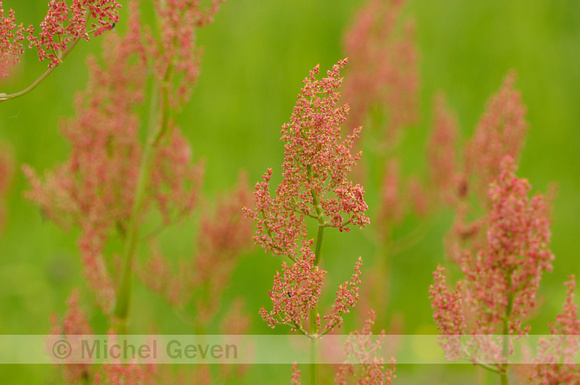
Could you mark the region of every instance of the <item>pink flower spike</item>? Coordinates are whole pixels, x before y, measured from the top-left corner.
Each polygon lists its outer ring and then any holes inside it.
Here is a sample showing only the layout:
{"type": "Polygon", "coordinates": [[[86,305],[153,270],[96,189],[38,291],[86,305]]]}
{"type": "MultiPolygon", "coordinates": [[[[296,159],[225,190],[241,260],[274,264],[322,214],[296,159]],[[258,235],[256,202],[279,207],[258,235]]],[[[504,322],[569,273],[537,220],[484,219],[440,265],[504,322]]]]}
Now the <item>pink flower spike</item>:
{"type": "Polygon", "coordinates": [[[347,180],[348,175],[362,154],[351,155],[351,150],[354,142],[359,136],[361,128],[356,128],[344,140],[341,136],[341,126],[348,114],[348,105],[338,105],[340,94],[338,90],[343,82],[339,71],[346,65],[347,59],[340,61],[327,73],[327,77],[320,80],[315,79],[320,70],[317,65],[305,80],[289,122],[283,125],[281,140],[285,141],[285,159],[283,165],[283,181],[277,188],[275,197],[271,197],[269,187],[272,172],[270,168],[263,177],[264,181],[255,185],[255,209],[245,208],[246,215],[257,222],[256,241],[268,252],[287,255],[293,260],[296,256],[296,251],[308,236],[305,221],[306,216],[316,220],[320,226],[335,227],[341,231],[347,230],[351,224],[362,228],[371,221],[364,214],[368,207],[364,199],[364,188],[347,180]]]}

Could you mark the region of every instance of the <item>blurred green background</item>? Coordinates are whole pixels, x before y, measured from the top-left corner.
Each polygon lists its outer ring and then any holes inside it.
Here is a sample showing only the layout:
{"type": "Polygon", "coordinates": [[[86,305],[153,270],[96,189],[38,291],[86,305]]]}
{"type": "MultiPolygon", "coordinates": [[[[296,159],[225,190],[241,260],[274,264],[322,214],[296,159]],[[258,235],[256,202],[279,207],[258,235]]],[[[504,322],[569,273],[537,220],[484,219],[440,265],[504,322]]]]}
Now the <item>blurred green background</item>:
{"type": "MultiPolygon", "coordinates": [[[[508,69],[517,69],[517,85],[528,108],[529,130],[518,174],[529,179],[535,191],[545,191],[551,181],[559,186],[554,206],[552,249],[555,254],[554,271],[543,278],[540,289],[541,310],[531,322],[533,334],[548,333],[548,323],[560,311],[565,293],[562,283],[571,274],[580,275],[578,232],[580,207],[580,3],[573,0],[525,0],[499,1],[428,0],[411,1],[405,12],[415,20],[420,61],[422,120],[405,139],[405,170],[421,170],[429,126],[432,95],[439,90],[447,93],[449,106],[457,113],[464,138],[470,135],[484,109],[487,98],[498,89],[508,69]]],[[[317,62],[324,71],[344,57],[343,36],[362,1],[296,0],[291,2],[232,0],[222,6],[213,24],[199,33],[199,43],[205,47],[200,77],[192,99],[180,116],[180,125],[192,144],[196,158],[206,160],[203,192],[210,198],[235,184],[239,169],[247,169],[251,183],[258,181],[266,169],[273,166],[277,184],[283,157],[283,143],[279,141],[280,127],[289,118],[304,77],[317,62]]],[[[0,334],[44,334],[50,330],[50,313],[63,314],[69,291],[79,286],[85,298],[91,298],[84,285],[74,231],[67,233],[43,219],[37,207],[21,197],[28,186],[18,168],[6,203],[7,215],[0,239],[0,334]]],[[[84,88],[87,80],[86,55],[100,52],[100,39],[80,43],[63,65],[32,93],[16,100],[0,104],[0,141],[10,143],[17,168],[28,163],[39,172],[67,159],[69,147],[59,133],[59,120],[74,115],[73,102],[76,93],[84,88]]],[[[442,240],[452,221],[452,213],[446,212],[435,219],[424,240],[392,260],[389,287],[389,313],[403,320],[404,334],[436,334],[427,292],[436,264],[444,261],[442,240]]],[[[257,309],[270,303],[267,294],[280,261],[256,249],[237,268],[225,298],[241,293],[252,316],[252,334],[272,333],[260,319],[257,309]]],[[[360,254],[370,267],[378,249],[359,229],[347,235],[330,232],[324,244],[325,264],[331,278],[326,291],[332,295],[336,286],[350,276],[352,265],[360,254]]],[[[148,333],[153,323],[161,334],[187,334],[189,329],[175,317],[165,304],[137,282],[130,321],[135,333],[148,333]]],[[[395,384],[450,384],[473,383],[481,373],[468,366],[400,366],[395,384]]],[[[59,374],[51,367],[0,366],[0,384],[58,383],[59,374]]],[[[0,84],[0,92],[15,92],[25,87],[44,71],[45,64],[37,61],[35,52],[29,51],[13,77],[0,84]]],[[[20,23],[37,25],[45,17],[46,1],[4,0],[4,9],[14,9],[20,23]]],[[[253,367],[246,383],[288,383],[290,367],[253,367]],[[277,370],[288,375],[274,375],[277,370]]],[[[173,233],[167,253],[184,257],[193,250],[195,228],[187,227],[173,233]]],[[[378,190],[366,187],[372,222],[377,207],[378,190]]],[[[103,322],[94,310],[92,321],[98,331],[103,322]]],[[[151,1],[142,1],[143,14],[150,14],[151,1]]],[[[354,328],[353,319],[347,319],[344,333],[354,328]]],[[[117,27],[122,30],[126,8],[117,27]]]]}

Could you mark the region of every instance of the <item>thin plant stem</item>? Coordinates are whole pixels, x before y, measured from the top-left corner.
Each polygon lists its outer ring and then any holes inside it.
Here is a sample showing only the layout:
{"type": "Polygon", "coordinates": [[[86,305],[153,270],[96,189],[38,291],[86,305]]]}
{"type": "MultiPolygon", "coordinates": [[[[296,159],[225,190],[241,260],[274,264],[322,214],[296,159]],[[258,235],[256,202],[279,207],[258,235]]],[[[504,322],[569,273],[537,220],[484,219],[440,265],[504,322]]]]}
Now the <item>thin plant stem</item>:
{"type": "Polygon", "coordinates": [[[168,86],[166,85],[161,88],[162,99],[160,108],[161,112],[161,120],[159,125],[155,125],[157,106],[157,98],[155,93],[153,94],[150,105],[150,111],[148,136],[140,166],[137,187],[135,193],[125,246],[124,255],[124,261],[122,273],[116,300],[116,305],[114,314],[118,319],[122,329],[126,328],[126,322],[128,314],[131,295],[132,268],[139,238],[140,223],[140,219],[141,210],[145,201],[146,191],[156,148],[162,135],[166,130],[168,118],[168,86]]]}
{"type": "MultiPolygon", "coordinates": [[[[314,385],[318,384],[317,348],[318,332],[317,318],[318,316],[318,307],[317,305],[310,311],[310,332],[315,337],[311,342],[311,359],[310,384],[314,385]]],[[[314,190],[311,192],[319,223],[315,247],[315,257],[314,264],[317,268],[320,262],[323,238],[325,228],[323,214],[318,197],[314,190]]]]}
{"type": "MultiPolygon", "coordinates": [[[[508,301],[505,316],[503,322],[503,338],[502,355],[505,360],[502,364],[500,368],[500,373],[501,385],[509,385],[509,381],[507,373],[508,368],[509,364],[508,362],[509,350],[509,317],[511,313],[513,305],[513,294],[511,291],[508,295],[508,301]]],[[[506,273],[507,285],[509,291],[511,288],[511,272],[506,273]]]]}
{"type": "Polygon", "coordinates": [[[24,95],[28,93],[34,89],[55,70],[62,65],[62,63],[79,41],[82,37],[76,37],[72,42],[59,59],[60,60],[60,64],[47,69],[46,71],[29,86],[23,90],[12,94],[0,94],[0,102],[4,102],[24,95]]]}

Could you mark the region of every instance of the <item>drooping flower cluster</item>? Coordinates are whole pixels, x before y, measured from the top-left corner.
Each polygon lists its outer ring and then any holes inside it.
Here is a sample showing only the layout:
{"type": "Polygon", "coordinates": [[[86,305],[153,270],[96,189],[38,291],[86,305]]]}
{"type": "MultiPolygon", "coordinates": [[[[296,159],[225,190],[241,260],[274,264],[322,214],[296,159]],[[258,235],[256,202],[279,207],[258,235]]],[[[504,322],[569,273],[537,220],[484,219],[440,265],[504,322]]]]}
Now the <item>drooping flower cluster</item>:
{"type": "Polygon", "coordinates": [[[24,30],[22,24],[18,25],[16,23],[15,12],[11,9],[6,17],[2,5],[2,0],[0,0],[0,80],[8,76],[10,68],[20,62],[20,57],[24,52],[24,48],[22,43],[24,40],[24,30]]]}
{"type": "Polygon", "coordinates": [[[412,23],[407,23],[401,33],[399,24],[405,1],[395,0],[386,1],[378,0],[371,0],[361,10],[345,38],[345,50],[351,61],[348,78],[345,82],[344,98],[351,106],[352,112],[349,118],[352,126],[363,125],[371,109],[378,106],[386,114],[385,125],[387,134],[385,139],[392,142],[403,127],[416,122],[418,113],[418,86],[417,55],[413,40],[414,36],[412,23]]]}
{"type": "Polygon", "coordinates": [[[346,340],[345,352],[351,362],[340,366],[335,378],[335,383],[341,385],[346,385],[350,383],[347,379],[352,378],[359,385],[390,385],[395,377],[394,373],[395,369],[395,360],[391,358],[390,368],[385,368],[386,365],[383,358],[377,358],[378,355],[384,341],[384,330],[380,333],[378,338],[374,341],[371,339],[372,333],[372,329],[375,319],[375,313],[371,310],[363,328],[360,332],[357,330],[351,333],[351,337],[346,340]]]}
{"type": "MultiPolygon", "coordinates": [[[[502,162],[500,178],[489,189],[491,208],[487,218],[487,247],[476,252],[466,251],[461,260],[461,267],[465,278],[462,285],[464,292],[449,293],[445,287],[441,269],[435,274],[436,284],[431,287],[431,298],[435,316],[438,326],[443,333],[456,334],[464,329],[472,335],[488,335],[496,333],[515,335],[527,334],[529,328],[522,327],[522,320],[534,309],[536,292],[543,272],[551,270],[552,253],[548,248],[550,237],[549,221],[543,197],[539,194],[529,199],[530,184],[524,179],[518,179],[514,173],[516,169],[510,156],[506,156],[502,162]],[[475,319],[466,328],[463,316],[467,319],[475,319]]],[[[451,355],[459,352],[449,351],[451,355]]]]}
{"type": "Polygon", "coordinates": [[[53,0],[49,2],[49,7],[45,19],[40,25],[41,31],[38,37],[34,35],[34,28],[30,25],[27,30],[29,34],[30,47],[37,47],[40,61],[50,59],[49,68],[59,65],[65,53],[72,45],[74,40],[80,38],[89,40],[89,34],[92,33],[97,36],[110,29],[118,22],[118,9],[122,6],[114,0],[73,0],[72,5],[68,5],[65,0],[53,0]],[[91,30],[87,30],[87,23],[91,18],[95,20],[90,25],[91,30]]]}
{"type": "Polygon", "coordinates": [[[304,240],[308,235],[304,218],[309,217],[316,219],[320,225],[348,231],[349,224],[362,227],[369,223],[369,218],[364,215],[367,205],[364,200],[364,191],[362,187],[347,180],[347,176],[362,154],[351,155],[350,150],[361,129],[357,128],[343,140],[341,136],[341,124],[347,119],[348,105],[338,106],[339,94],[338,89],[342,82],[339,73],[346,63],[346,59],[336,64],[325,79],[317,80],[318,66],[313,69],[305,80],[292,114],[290,122],[282,126],[282,139],[285,143],[285,160],[283,166],[283,181],[278,187],[274,198],[270,197],[269,184],[272,173],[270,168],[263,177],[264,181],[256,185],[255,200],[256,204],[254,209],[245,209],[247,215],[257,221],[257,231],[254,239],[267,251],[277,255],[284,254],[294,259],[299,248],[299,239],[304,240]]]}

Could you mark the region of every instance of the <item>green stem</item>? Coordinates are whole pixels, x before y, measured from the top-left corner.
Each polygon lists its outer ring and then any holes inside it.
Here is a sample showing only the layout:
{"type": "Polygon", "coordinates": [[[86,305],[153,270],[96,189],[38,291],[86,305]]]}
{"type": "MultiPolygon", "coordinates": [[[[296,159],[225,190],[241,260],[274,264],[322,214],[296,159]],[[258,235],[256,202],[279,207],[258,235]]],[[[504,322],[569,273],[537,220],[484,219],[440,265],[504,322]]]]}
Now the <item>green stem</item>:
{"type": "Polygon", "coordinates": [[[310,381],[310,385],[314,385],[318,384],[318,369],[316,360],[317,356],[317,339],[315,339],[311,341],[311,361],[310,368],[311,366],[310,376],[311,374],[310,381]]]}
{"type": "Polygon", "coordinates": [[[508,290],[509,290],[508,297],[508,301],[505,316],[503,322],[503,338],[502,355],[506,362],[502,363],[500,369],[500,375],[501,385],[509,385],[509,381],[507,373],[509,363],[507,362],[509,355],[509,319],[513,306],[513,292],[511,292],[511,272],[508,272],[506,277],[508,290]]]}
{"type": "Polygon", "coordinates": [[[29,86],[25,89],[21,91],[11,94],[0,94],[0,103],[22,96],[30,92],[35,88],[57,68],[61,66],[63,61],[69,54],[79,41],[82,38],[77,36],[69,46],[60,59],[60,63],[59,64],[48,69],[37,79],[29,86]]]}
{"type": "Polygon", "coordinates": [[[140,165],[138,180],[130,220],[125,246],[124,255],[124,261],[122,273],[116,300],[116,305],[114,314],[118,319],[121,331],[126,329],[126,322],[128,315],[131,296],[131,282],[133,261],[136,253],[137,245],[139,239],[140,221],[140,215],[145,200],[148,183],[156,148],[160,139],[167,129],[168,115],[168,86],[164,83],[161,89],[162,98],[160,107],[161,113],[161,118],[160,123],[157,127],[155,123],[155,118],[157,107],[157,98],[154,92],[151,100],[148,135],[140,165]]]}
{"type": "Polygon", "coordinates": [[[319,265],[320,261],[322,245],[325,226],[319,224],[318,229],[317,238],[315,248],[315,258],[314,265],[317,266],[319,265]]]}
{"type": "MultiPolygon", "coordinates": [[[[310,375],[311,373],[310,384],[313,385],[319,384],[318,383],[317,349],[318,331],[317,319],[318,315],[318,307],[316,304],[315,307],[311,310],[310,315],[310,334],[314,337],[311,341],[311,362],[310,366],[311,368],[310,375]]],[[[320,260],[323,237],[325,227],[321,224],[319,224],[316,242],[315,251],[315,258],[314,265],[317,267],[319,264],[320,260]]]]}
{"type": "Polygon", "coordinates": [[[141,163],[140,168],[135,196],[133,204],[124,253],[124,263],[119,287],[116,300],[115,315],[119,320],[122,328],[124,328],[128,314],[131,294],[131,286],[132,266],[139,236],[140,214],[145,199],[145,193],[149,178],[150,170],[154,153],[154,146],[152,141],[146,145],[141,163]]]}

